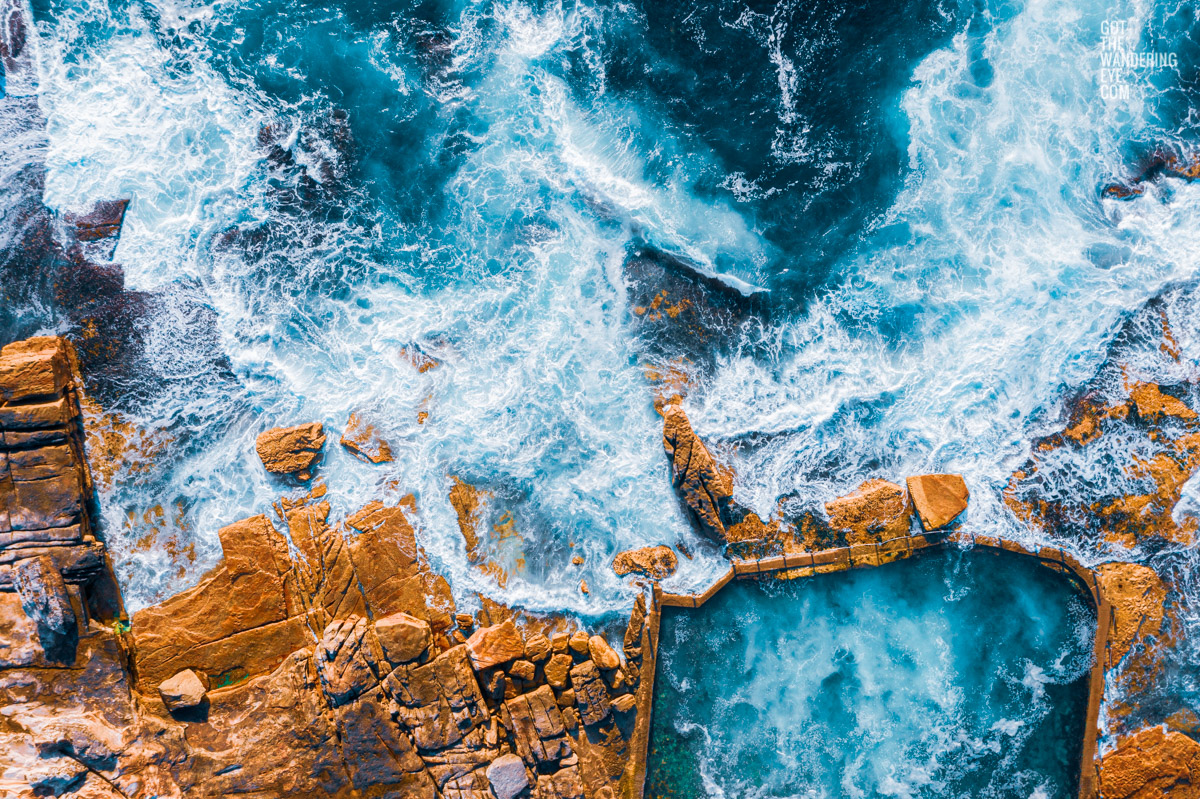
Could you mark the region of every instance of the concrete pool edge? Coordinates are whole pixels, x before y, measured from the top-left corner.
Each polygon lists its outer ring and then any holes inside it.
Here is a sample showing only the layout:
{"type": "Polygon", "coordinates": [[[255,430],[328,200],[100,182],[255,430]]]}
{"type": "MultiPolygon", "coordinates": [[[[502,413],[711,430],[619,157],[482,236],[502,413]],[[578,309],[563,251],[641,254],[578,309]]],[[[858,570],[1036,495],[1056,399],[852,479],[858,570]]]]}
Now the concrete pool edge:
{"type": "Polygon", "coordinates": [[[1099,713],[1104,694],[1106,654],[1113,617],[1112,608],[1095,573],[1061,548],[1045,547],[1033,552],[1020,543],[959,531],[902,536],[873,544],[840,547],[802,554],[790,554],[750,560],[734,560],[727,571],[702,592],[694,594],[666,593],[656,583],[646,631],[651,645],[646,653],[638,699],[637,729],[633,741],[634,758],[629,773],[634,776],[632,797],[643,799],[647,767],[653,695],[662,607],[699,608],[735,579],[767,575],[787,570],[809,570],[797,577],[882,566],[949,542],[1027,557],[1067,577],[1078,590],[1089,597],[1096,614],[1096,632],[1093,644],[1093,661],[1088,678],[1088,698],[1079,770],[1079,799],[1095,799],[1100,795],[1097,754],[1099,713]]]}

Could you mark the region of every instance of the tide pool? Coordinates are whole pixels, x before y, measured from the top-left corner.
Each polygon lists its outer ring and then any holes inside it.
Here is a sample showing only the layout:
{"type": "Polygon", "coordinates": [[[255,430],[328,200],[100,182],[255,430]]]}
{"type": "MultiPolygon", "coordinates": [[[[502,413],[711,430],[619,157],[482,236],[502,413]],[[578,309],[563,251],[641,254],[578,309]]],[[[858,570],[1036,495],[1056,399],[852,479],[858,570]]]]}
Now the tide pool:
{"type": "Polygon", "coordinates": [[[1028,560],[1005,554],[946,550],[875,569],[824,575],[799,581],[733,582],[699,610],[663,609],[646,796],[655,798],[736,797],[1066,797],[1076,794],[1095,620],[1087,601],[1064,578],[1028,560]]]}

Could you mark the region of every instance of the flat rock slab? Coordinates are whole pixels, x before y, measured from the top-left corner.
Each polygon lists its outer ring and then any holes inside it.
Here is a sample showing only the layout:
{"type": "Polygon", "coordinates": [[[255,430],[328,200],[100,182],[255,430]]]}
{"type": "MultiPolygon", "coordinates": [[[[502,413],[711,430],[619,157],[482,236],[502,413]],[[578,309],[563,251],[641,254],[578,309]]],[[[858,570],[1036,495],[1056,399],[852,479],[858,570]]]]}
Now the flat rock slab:
{"type": "Polygon", "coordinates": [[[969,492],[961,474],[931,474],[907,478],[907,487],[915,509],[924,529],[930,531],[941,529],[953,521],[968,507],[969,492]]]}

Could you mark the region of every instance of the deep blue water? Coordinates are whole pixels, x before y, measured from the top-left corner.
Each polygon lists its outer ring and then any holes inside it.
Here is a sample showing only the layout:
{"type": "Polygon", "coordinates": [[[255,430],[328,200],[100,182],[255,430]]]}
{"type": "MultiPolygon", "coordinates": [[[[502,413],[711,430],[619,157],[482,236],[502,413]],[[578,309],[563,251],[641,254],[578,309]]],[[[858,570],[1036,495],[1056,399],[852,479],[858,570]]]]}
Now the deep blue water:
{"type": "Polygon", "coordinates": [[[729,797],[1073,797],[1077,792],[1095,617],[1087,602],[1065,579],[1029,561],[988,553],[937,552],[877,569],[819,576],[787,583],[733,583],[698,610],[666,608],[662,620],[647,796],[659,798],[729,797]]]}

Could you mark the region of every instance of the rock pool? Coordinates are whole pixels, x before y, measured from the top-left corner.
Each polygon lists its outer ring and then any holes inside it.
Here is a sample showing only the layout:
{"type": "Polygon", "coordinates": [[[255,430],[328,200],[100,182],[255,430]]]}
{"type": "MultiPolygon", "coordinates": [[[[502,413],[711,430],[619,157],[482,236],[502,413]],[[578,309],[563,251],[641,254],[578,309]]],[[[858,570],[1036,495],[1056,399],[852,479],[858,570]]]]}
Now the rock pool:
{"type": "Polygon", "coordinates": [[[1018,556],[953,549],[932,553],[877,569],[823,575],[795,581],[734,582],[698,610],[664,607],[647,783],[647,797],[1067,797],[1076,793],[1095,620],[1086,599],[1063,577],[1018,556]]]}

